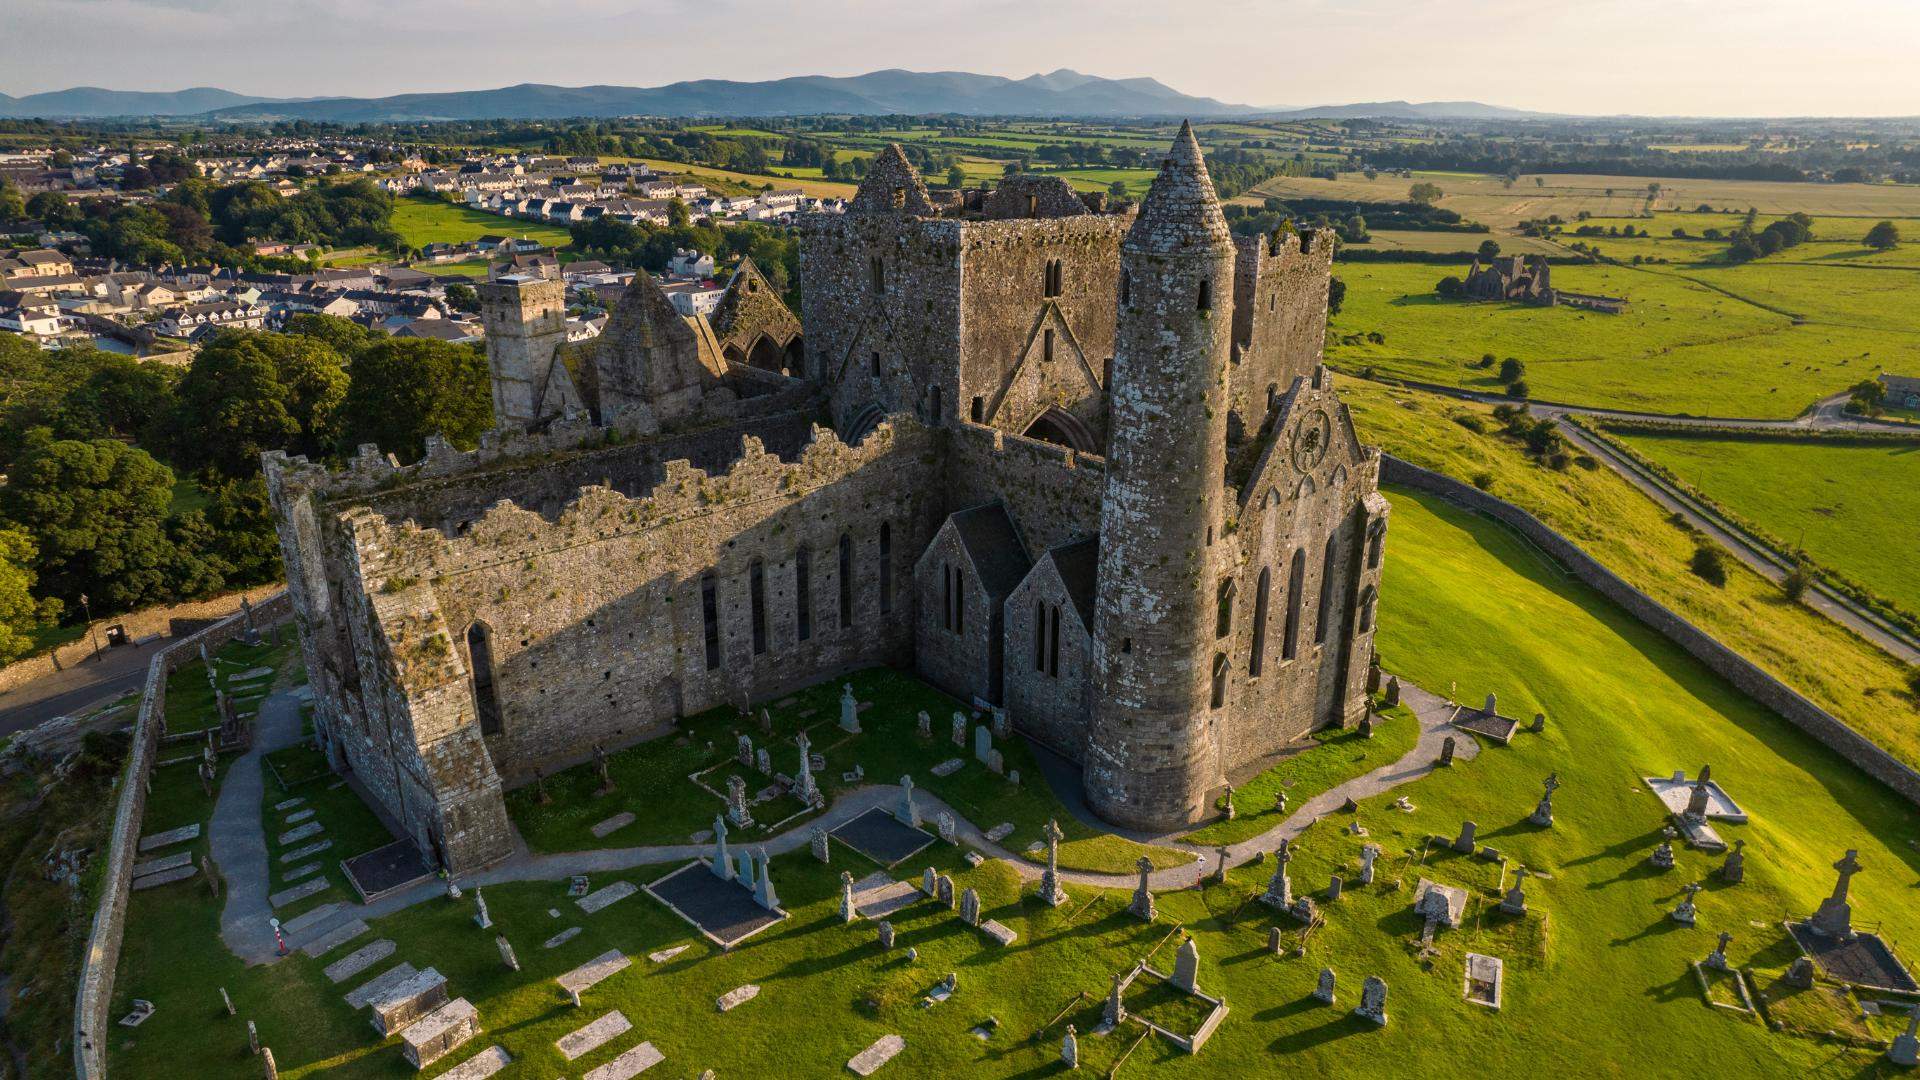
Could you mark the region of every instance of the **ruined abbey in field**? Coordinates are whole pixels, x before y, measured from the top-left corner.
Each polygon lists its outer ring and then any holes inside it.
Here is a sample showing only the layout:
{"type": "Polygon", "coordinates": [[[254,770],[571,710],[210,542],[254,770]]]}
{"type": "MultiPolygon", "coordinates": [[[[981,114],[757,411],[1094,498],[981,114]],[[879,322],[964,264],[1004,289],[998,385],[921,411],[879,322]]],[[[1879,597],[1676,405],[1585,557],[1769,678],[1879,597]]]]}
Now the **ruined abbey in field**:
{"type": "Polygon", "coordinates": [[[879,155],[847,212],[804,223],[798,320],[751,265],[742,265],[712,316],[681,317],[642,272],[596,342],[567,344],[560,281],[508,279],[482,287],[497,426],[472,453],[433,442],[424,460],[404,467],[367,448],[343,471],[271,453],[265,465],[315,701],[319,745],[434,860],[460,872],[506,857],[513,843],[501,791],[546,770],[669,732],[679,716],[756,702],[864,665],[905,667],[963,700],[1004,706],[1016,729],[1081,765],[1089,805],[1121,826],[1172,827],[1206,818],[1224,784],[1307,732],[1361,717],[1388,506],[1377,491],[1378,453],[1361,445],[1321,363],[1332,236],[1294,231],[1236,240],[1228,233],[1197,142],[1183,129],[1138,211],[1077,194],[1057,178],[1013,177],[993,191],[932,196],[897,147],[879,155]]]}

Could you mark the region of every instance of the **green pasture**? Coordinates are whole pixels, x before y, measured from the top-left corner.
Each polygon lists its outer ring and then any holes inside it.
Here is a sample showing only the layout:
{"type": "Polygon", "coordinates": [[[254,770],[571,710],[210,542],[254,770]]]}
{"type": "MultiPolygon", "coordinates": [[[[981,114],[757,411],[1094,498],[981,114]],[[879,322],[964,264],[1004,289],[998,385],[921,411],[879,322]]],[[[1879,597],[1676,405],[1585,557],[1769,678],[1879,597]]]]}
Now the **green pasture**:
{"type": "Polygon", "coordinates": [[[532,239],[548,246],[562,247],[571,243],[570,231],[563,227],[503,216],[427,199],[407,197],[394,200],[392,222],[410,248],[418,249],[433,243],[456,243],[474,240],[485,235],[502,235],[532,239]]]}

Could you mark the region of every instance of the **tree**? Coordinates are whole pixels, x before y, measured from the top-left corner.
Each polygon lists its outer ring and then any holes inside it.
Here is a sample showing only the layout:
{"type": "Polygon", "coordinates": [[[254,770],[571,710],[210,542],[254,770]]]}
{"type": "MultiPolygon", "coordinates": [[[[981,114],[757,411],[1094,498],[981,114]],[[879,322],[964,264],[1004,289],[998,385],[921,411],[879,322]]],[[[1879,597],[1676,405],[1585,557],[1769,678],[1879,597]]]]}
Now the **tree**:
{"type": "Polygon", "coordinates": [[[1883,220],[1872,227],[1865,236],[1865,244],[1876,250],[1890,250],[1899,244],[1900,237],[1898,227],[1891,221],[1883,220]]]}
{"type": "Polygon", "coordinates": [[[1509,384],[1521,379],[1524,375],[1525,369],[1524,363],[1516,358],[1508,357],[1500,363],[1499,375],[1501,382],[1509,384]]]}
{"type": "Polygon", "coordinates": [[[257,475],[241,480],[218,480],[206,487],[205,523],[211,530],[213,539],[207,551],[218,560],[228,587],[242,587],[266,583],[278,579],[282,572],[281,552],[275,528],[275,519],[263,477],[257,475]]]}
{"type": "Polygon", "coordinates": [[[291,315],[283,326],[286,333],[314,338],[326,343],[341,357],[346,358],[375,343],[385,339],[385,335],[338,316],[312,313],[291,315]]]}
{"type": "Polygon", "coordinates": [[[965,180],[965,171],[960,164],[956,163],[947,170],[946,181],[948,187],[958,189],[964,186],[965,180]]]}
{"type": "Polygon", "coordinates": [[[1724,553],[1720,547],[1703,540],[1698,542],[1689,564],[1690,570],[1703,580],[1717,587],[1724,587],[1727,578],[1724,553]]]}
{"type": "Polygon", "coordinates": [[[1344,281],[1336,276],[1329,279],[1328,307],[1329,316],[1339,315],[1343,304],[1346,288],[1344,281]]]}
{"type": "Polygon", "coordinates": [[[1850,393],[1850,400],[1845,409],[1849,412],[1870,416],[1878,416],[1884,411],[1886,396],[1886,387],[1877,380],[1869,379],[1861,382],[1852,387],[1850,393]]]}
{"type": "Polygon", "coordinates": [[[669,199],[667,210],[669,228],[676,229],[686,228],[691,225],[691,214],[684,201],[676,195],[669,199]]]}
{"type": "Polygon", "coordinates": [[[28,216],[56,228],[72,224],[80,220],[81,216],[74,208],[63,193],[56,191],[44,191],[36,194],[25,202],[24,211],[28,216]]]}
{"type": "Polygon", "coordinates": [[[1507,384],[1506,393],[1511,397],[1518,399],[1527,399],[1530,395],[1530,385],[1523,379],[1518,379],[1507,384]]]}
{"type": "Polygon", "coordinates": [[[477,293],[472,286],[457,281],[446,285],[445,298],[448,305],[458,311],[474,313],[479,311],[479,301],[477,293]]]}
{"type": "Polygon", "coordinates": [[[345,444],[376,443],[382,450],[412,461],[423,455],[426,436],[440,433],[457,446],[470,449],[493,423],[489,371],[484,354],[474,348],[432,340],[390,339],[358,353],[349,367],[349,386],[341,410],[345,423],[345,444]]]}
{"type": "Polygon", "coordinates": [[[1410,201],[1423,206],[1432,206],[1445,194],[1438,185],[1428,182],[1420,182],[1412,185],[1409,190],[1408,197],[1410,201]]]}
{"type": "Polygon", "coordinates": [[[318,459],[334,447],[338,431],[336,413],[348,386],[340,355],[322,340],[298,334],[270,334],[253,331],[223,331],[199,351],[177,389],[178,403],[162,438],[172,449],[173,459],[191,468],[210,467],[229,477],[249,476],[258,470],[261,453],[277,449],[318,459]]]}
{"type": "Polygon", "coordinates": [[[1109,184],[1107,193],[1110,198],[1116,200],[1126,199],[1129,195],[1129,190],[1124,180],[1114,180],[1109,184]]]}
{"type": "Polygon", "coordinates": [[[1788,600],[1796,602],[1800,601],[1811,584],[1812,576],[1810,568],[1804,560],[1796,559],[1792,568],[1781,582],[1783,592],[1788,600]]]}
{"type": "Polygon", "coordinates": [[[89,595],[94,611],[125,611],[171,597],[175,552],[163,524],[172,497],[173,473],[144,451],[113,440],[57,440],[45,431],[31,433],[5,487],[0,489],[0,516],[26,530],[38,543],[35,567],[43,592],[74,608],[82,594],[89,595]]]}
{"type": "Polygon", "coordinates": [[[1499,244],[1490,238],[1481,242],[1477,250],[1478,258],[1489,260],[1496,258],[1500,253],[1501,249],[1499,244]]]}
{"type": "Polygon", "coordinates": [[[16,527],[0,528],[0,665],[31,653],[33,645],[30,632],[56,618],[61,608],[58,600],[38,600],[31,594],[37,577],[34,572],[38,549],[29,533],[16,527]]]}

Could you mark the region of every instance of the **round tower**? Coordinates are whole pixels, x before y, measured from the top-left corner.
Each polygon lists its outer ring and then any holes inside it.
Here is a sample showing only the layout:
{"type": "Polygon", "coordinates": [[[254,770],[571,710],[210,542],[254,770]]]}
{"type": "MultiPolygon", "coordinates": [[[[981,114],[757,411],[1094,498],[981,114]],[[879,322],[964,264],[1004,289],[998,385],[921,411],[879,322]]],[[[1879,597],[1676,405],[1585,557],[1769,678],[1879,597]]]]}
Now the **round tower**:
{"type": "Polygon", "coordinates": [[[1184,123],[1122,247],[1120,305],[1110,386],[1111,426],[1102,519],[1095,618],[1095,706],[1089,730],[1085,778],[1087,802],[1102,817],[1128,827],[1163,828],[1192,823],[1208,815],[1207,796],[1219,779],[1215,741],[1215,545],[1224,521],[1226,432],[1235,250],[1197,141],[1184,123]]]}

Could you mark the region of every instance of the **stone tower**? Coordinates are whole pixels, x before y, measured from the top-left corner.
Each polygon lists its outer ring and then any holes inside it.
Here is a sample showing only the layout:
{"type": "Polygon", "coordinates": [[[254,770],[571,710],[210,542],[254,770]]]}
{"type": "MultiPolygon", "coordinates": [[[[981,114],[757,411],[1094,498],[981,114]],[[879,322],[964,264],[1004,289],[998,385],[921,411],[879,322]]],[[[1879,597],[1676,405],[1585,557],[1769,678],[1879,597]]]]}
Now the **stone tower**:
{"type": "Polygon", "coordinates": [[[1206,798],[1218,779],[1213,629],[1218,536],[1230,498],[1224,476],[1235,249],[1192,128],[1184,124],[1122,246],[1118,325],[1111,383],[1111,431],[1102,515],[1095,617],[1094,711],[1088,735],[1086,782],[1088,802],[1103,818],[1129,827],[1160,828],[1191,823],[1207,815],[1206,798]]]}
{"type": "Polygon", "coordinates": [[[565,343],[565,282],[558,279],[507,279],[477,285],[487,343],[496,426],[532,427],[554,415],[557,410],[543,410],[557,349],[565,343]]]}

